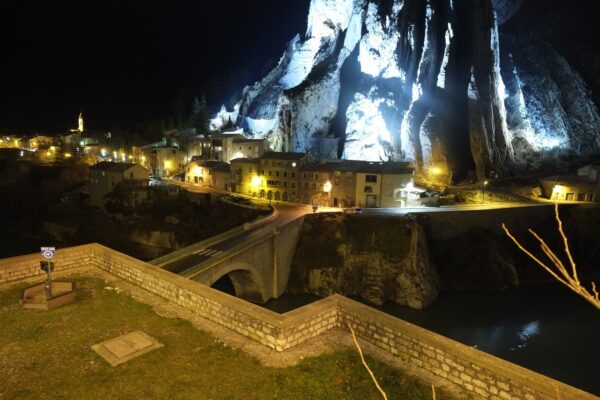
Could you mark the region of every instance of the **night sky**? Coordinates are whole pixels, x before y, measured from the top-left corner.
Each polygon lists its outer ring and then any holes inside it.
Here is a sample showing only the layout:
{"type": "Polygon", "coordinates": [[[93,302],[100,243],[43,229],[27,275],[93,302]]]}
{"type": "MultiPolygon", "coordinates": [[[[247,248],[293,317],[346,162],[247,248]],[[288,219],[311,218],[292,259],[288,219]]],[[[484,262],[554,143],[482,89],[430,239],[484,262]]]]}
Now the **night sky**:
{"type": "Polygon", "coordinates": [[[77,114],[83,110],[89,129],[132,129],[138,123],[160,118],[170,113],[178,97],[204,93],[214,106],[229,98],[233,89],[255,79],[279,59],[287,42],[297,33],[304,34],[310,0],[278,0],[150,1],[41,1],[1,0],[0,5],[0,132],[25,134],[35,131],[55,133],[74,127],[77,114]]]}

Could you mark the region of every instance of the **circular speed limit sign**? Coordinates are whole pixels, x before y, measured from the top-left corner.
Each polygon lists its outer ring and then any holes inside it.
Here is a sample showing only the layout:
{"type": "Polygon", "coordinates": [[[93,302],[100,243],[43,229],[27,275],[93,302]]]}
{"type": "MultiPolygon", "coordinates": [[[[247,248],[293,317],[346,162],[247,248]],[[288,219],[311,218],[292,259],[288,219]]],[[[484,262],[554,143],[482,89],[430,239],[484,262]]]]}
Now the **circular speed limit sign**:
{"type": "Polygon", "coordinates": [[[56,252],[56,251],[55,247],[41,247],[41,254],[44,258],[49,259],[53,258],[56,252]]]}

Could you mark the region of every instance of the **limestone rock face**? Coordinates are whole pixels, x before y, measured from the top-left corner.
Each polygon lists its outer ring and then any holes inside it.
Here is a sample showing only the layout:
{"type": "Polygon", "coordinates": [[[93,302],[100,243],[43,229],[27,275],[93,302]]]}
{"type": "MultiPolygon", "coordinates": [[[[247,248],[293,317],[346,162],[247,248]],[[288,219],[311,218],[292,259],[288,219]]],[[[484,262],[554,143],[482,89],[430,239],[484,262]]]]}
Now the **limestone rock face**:
{"type": "Polygon", "coordinates": [[[288,291],[292,292],[311,293],[321,296],[326,296],[337,293],[349,296],[356,295],[374,304],[380,305],[388,301],[418,309],[426,307],[437,297],[439,284],[436,271],[430,261],[423,230],[419,225],[408,219],[395,218],[381,225],[379,218],[368,218],[351,216],[329,217],[318,215],[305,217],[304,230],[295,253],[288,291]]]}
{"type": "Polygon", "coordinates": [[[319,158],[340,158],[370,160],[413,160],[419,173],[434,165],[447,165],[459,180],[468,170],[475,170],[480,178],[508,172],[532,155],[556,149],[566,152],[598,152],[598,111],[578,74],[552,46],[527,45],[522,33],[507,28],[527,2],[513,0],[311,0],[306,32],[291,40],[278,65],[264,78],[245,89],[241,103],[226,117],[237,116],[237,123],[250,136],[268,138],[273,149],[283,151],[307,151],[319,158]]]}

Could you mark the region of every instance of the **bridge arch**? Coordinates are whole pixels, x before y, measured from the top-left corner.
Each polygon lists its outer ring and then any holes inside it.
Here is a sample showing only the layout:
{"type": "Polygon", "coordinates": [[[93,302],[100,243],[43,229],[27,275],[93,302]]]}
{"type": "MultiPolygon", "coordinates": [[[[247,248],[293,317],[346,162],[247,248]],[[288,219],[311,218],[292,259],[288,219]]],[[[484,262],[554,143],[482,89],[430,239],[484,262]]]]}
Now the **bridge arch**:
{"type": "Polygon", "coordinates": [[[264,303],[271,297],[268,293],[264,282],[258,271],[248,263],[236,262],[219,269],[219,271],[210,282],[209,286],[211,286],[220,279],[225,276],[228,276],[234,287],[236,296],[248,301],[256,303],[264,303]]]}

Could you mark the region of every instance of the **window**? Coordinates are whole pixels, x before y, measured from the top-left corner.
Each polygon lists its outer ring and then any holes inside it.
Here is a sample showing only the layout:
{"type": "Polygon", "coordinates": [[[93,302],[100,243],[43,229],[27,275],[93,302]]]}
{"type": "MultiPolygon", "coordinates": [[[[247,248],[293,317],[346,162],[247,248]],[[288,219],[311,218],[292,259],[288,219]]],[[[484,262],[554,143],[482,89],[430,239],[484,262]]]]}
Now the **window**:
{"type": "Polygon", "coordinates": [[[287,188],[287,183],[285,180],[283,183],[283,187],[286,188],[287,188]]]}
{"type": "Polygon", "coordinates": [[[312,190],[316,190],[316,184],[314,183],[313,182],[311,186],[312,190]]]}
{"type": "Polygon", "coordinates": [[[295,178],[295,174],[296,176],[295,172],[292,172],[291,175],[292,178],[295,178]]]}
{"type": "Polygon", "coordinates": [[[252,173],[253,172],[253,168],[251,167],[249,167],[248,170],[249,173],[252,173]]]}
{"type": "Polygon", "coordinates": [[[317,179],[319,179],[319,175],[317,174],[315,174],[314,178],[317,179]]]}
{"type": "Polygon", "coordinates": [[[574,193],[567,193],[566,196],[566,201],[573,201],[574,199],[574,193]]]}
{"type": "Polygon", "coordinates": [[[276,176],[278,177],[280,173],[279,171],[276,171],[276,176]]]}
{"type": "Polygon", "coordinates": [[[303,173],[303,178],[306,179],[307,178],[307,174],[305,173],[303,173]]]}
{"type": "Polygon", "coordinates": [[[585,201],[586,194],[584,193],[578,193],[577,200],[578,201],[585,201]]]}
{"type": "Polygon", "coordinates": [[[268,171],[268,175],[271,176],[272,176],[272,171],[268,171]]]}
{"type": "Polygon", "coordinates": [[[276,162],[274,161],[272,161],[271,164],[272,167],[275,167],[276,166],[276,162]]]}
{"type": "Polygon", "coordinates": [[[304,189],[308,189],[308,184],[306,181],[304,184],[304,189]]]}
{"type": "Polygon", "coordinates": [[[372,193],[372,187],[370,186],[365,186],[364,189],[364,193],[372,193]]]}
{"type": "Polygon", "coordinates": [[[287,171],[284,171],[283,174],[284,177],[287,177],[288,175],[287,171]]]}
{"type": "Polygon", "coordinates": [[[377,175],[366,175],[365,180],[366,182],[375,183],[377,182],[377,175]]]}
{"type": "Polygon", "coordinates": [[[265,175],[264,170],[263,171],[262,169],[260,174],[264,176],[265,175]]]}
{"type": "Polygon", "coordinates": [[[294,189],[296,188],[296,185],[293,181],[291,184],[291,188],[294,189]]]}
{"type": "Polygon", "coordinates": [[[340,176],[341,174],[341,172],[339,171],[335,171],[335,176],[340,176]]]}

